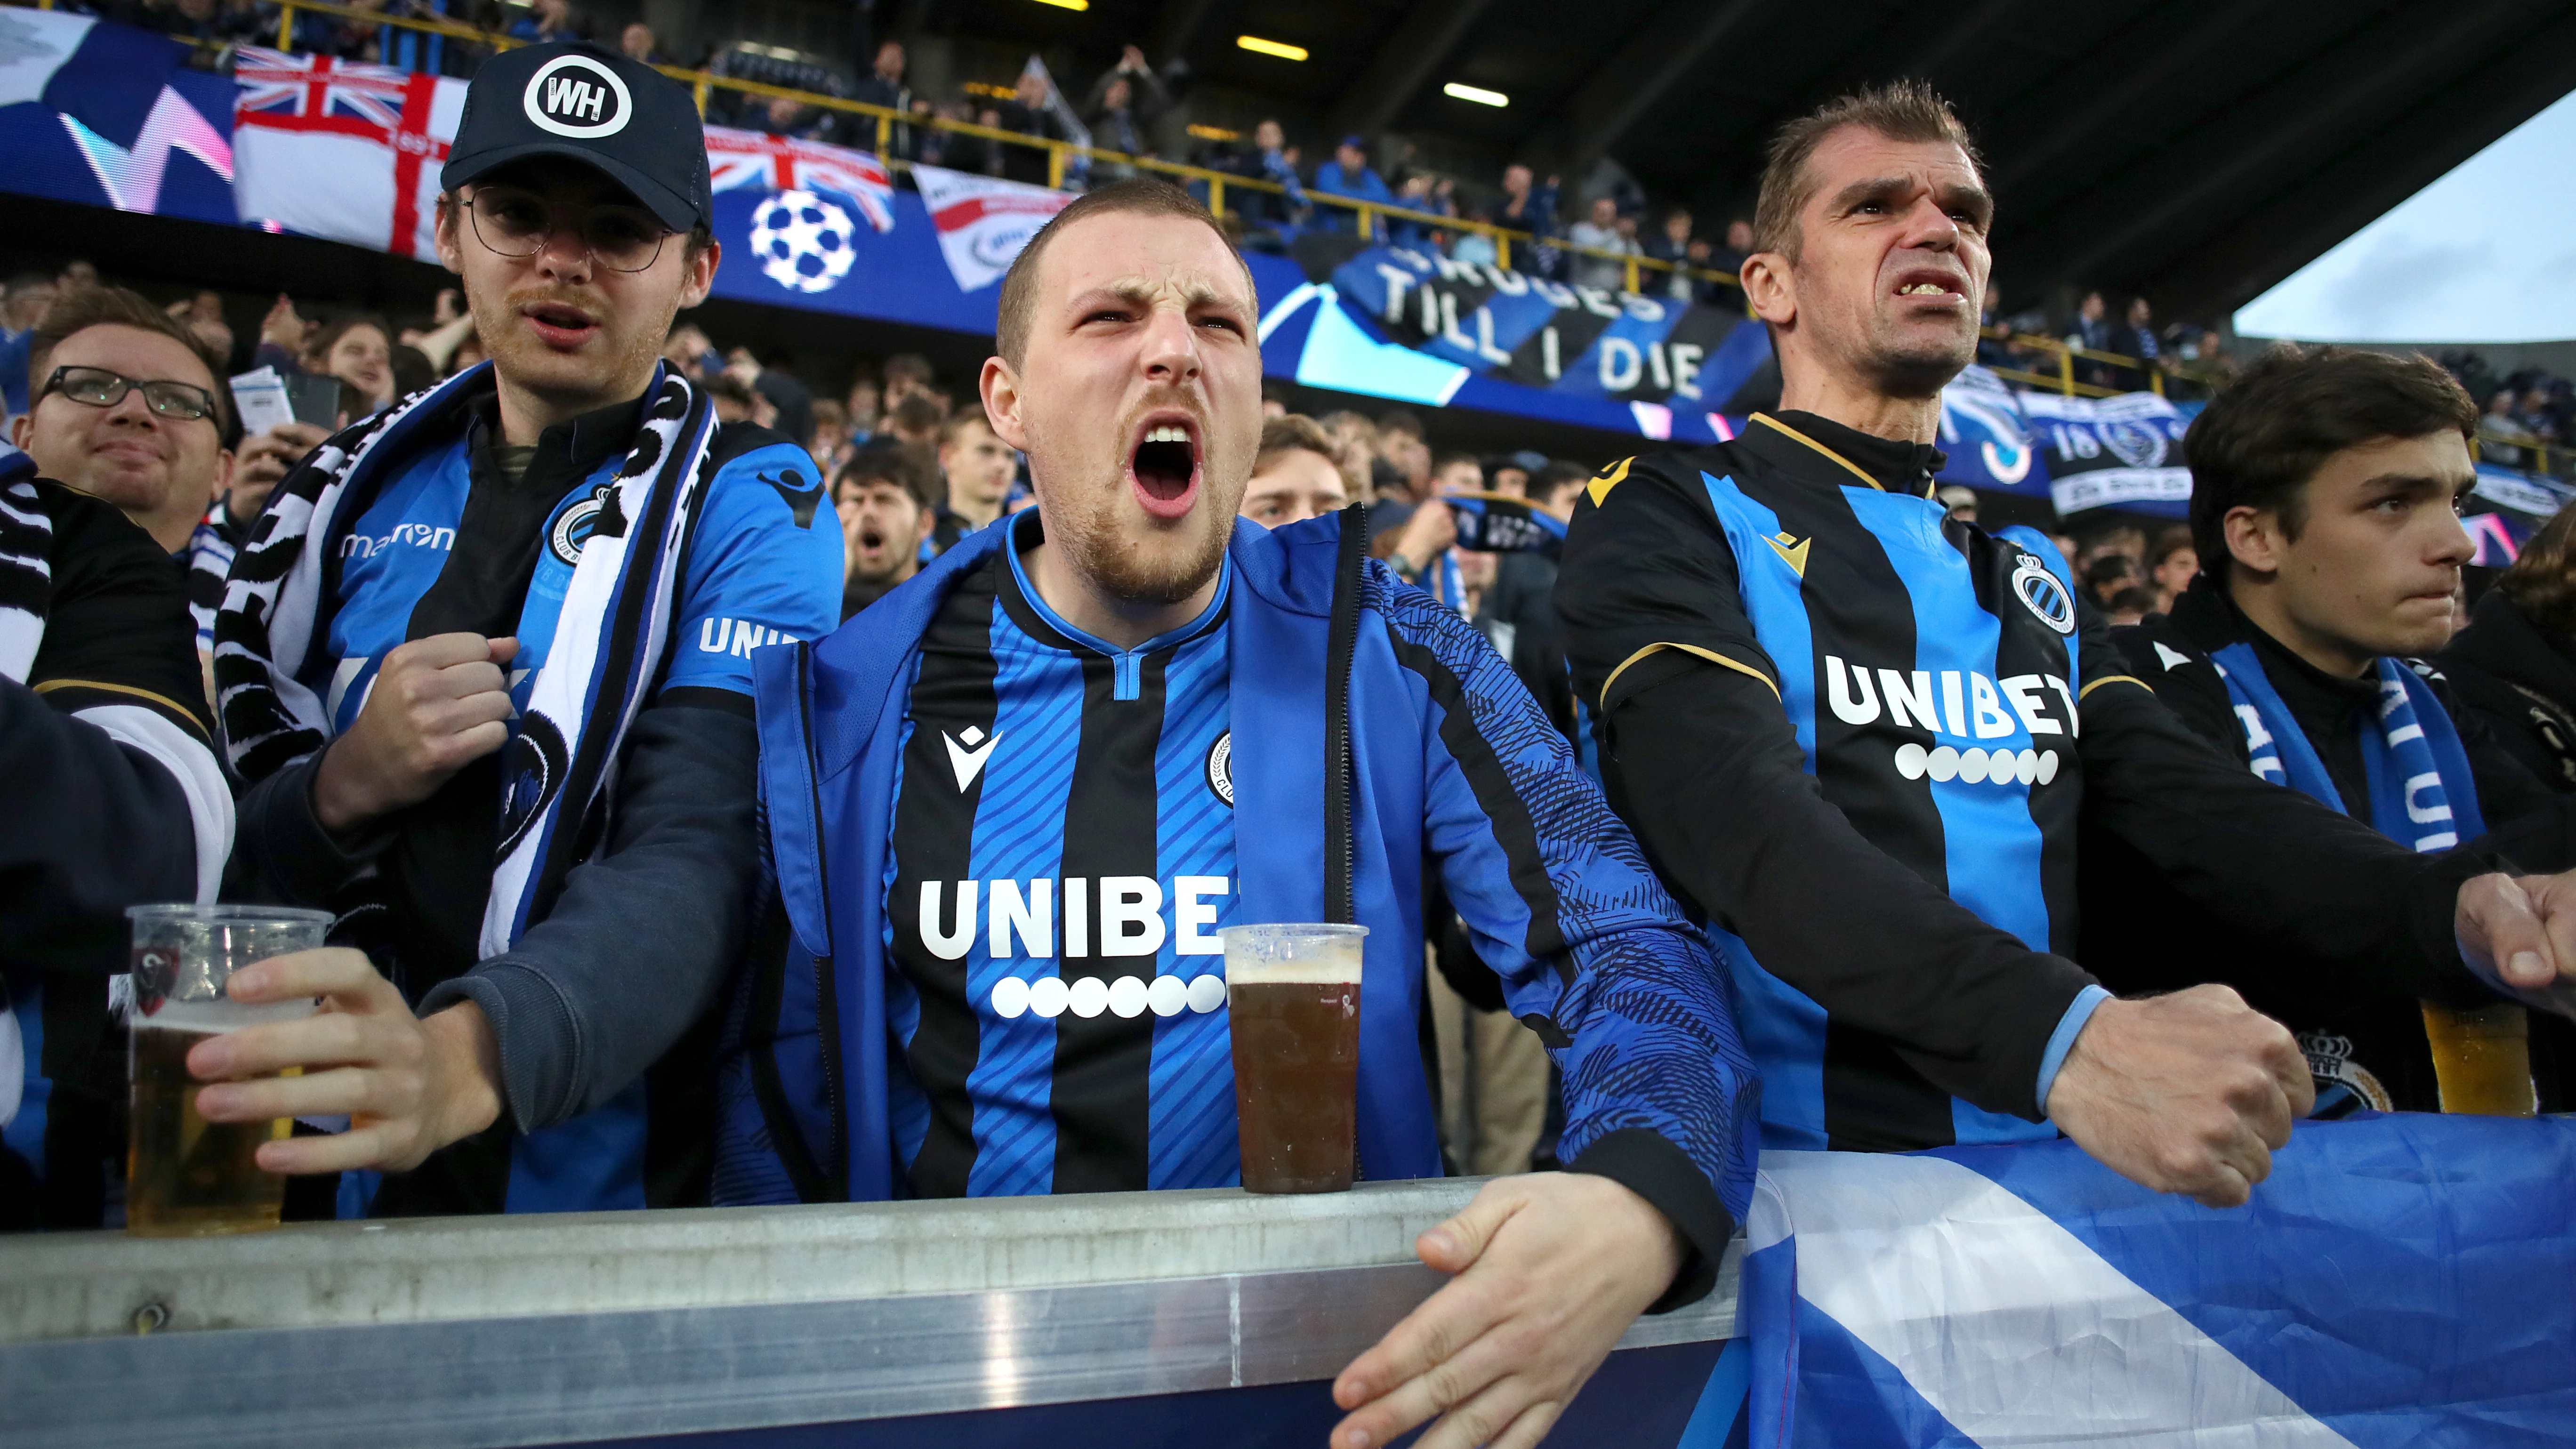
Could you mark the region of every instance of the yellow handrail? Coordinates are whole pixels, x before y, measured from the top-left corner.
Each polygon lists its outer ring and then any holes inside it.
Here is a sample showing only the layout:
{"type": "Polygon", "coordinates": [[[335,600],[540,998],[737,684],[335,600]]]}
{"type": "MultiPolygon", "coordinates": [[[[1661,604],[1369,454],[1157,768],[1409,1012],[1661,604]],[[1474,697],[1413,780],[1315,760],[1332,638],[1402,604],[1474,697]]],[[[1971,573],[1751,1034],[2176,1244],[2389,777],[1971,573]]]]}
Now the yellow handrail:
{"type": "MultiPolygon", "coordinates": [[[[904,169],[909,162],[887,155],[894,123],[1048,151],[1048,184],[1061,188],[1072,156],[1083,155],[1098,164],[1139,168],[1208,186],[1210,211],[1225,216],[1225,191],[1231,187],[1284,196],[1286,188],[1278,183],[1151,157],[1135,156],[932,115],[911,114],[865,102],[667,65],[655,68],[691,86],[703,116],[710,91],[719,88],[758,97],[791,99],[810,107],[873,118],[879,157],[891,168],[904,169]]],[[[1552,246],[1564,252],[1617,259],[1625,266],[1628,291],[1640,291],[1642,268],[1740,288],[1736,275],[1637,255],[1580,247],[1563,238],[1544,239],[1477,219],[1423,212],[1309,189],[1309,203],[1351,211],[1362,238],[1377,237],[1379,217],[1487,236],[1496,245],[1497,265],[1509,269],[1512,244],[1552,246]]],[[[507,50],[528,42],[446,20],[358,10],[320,0],[283,0],[279,11],[278,49],[292,50],[295,18],[304,13],[458,39],[507,50]]],[[[48,9],[52,0],[37,0],[48,9]]]]}
{"type": "MultiPolygon", "coordinates": [[[[2066,396],[2118,396],[2123,391],[2076,382],[2072,365],[2076,358],[2107,363],[2146,375],[2151,391],[2164,396],[2163,369],[2143,359],[2068,345],[2060,338],[2031,334],[2013,334],[2008,341],[2021,346],[2053,354],[2057,360],[2056,376],[2042,378],[2039,374],[2022,373],[2017,376],[2039,379],[2039,385],[2054,387],[2066,396]]],[[[2214,389],[2224,383],[2224,376],[2213,372],[2176,365],[2172,370],[2177,375],[2214,389]]],[[[1995,369],[2001,376],[2008,370],[1995,369]]]]}
{"type": "Polygon", "coordinates": [[[2534,455],[2534,465],[2528,471],[2549,474],[2548,458],[2551,447],[2556,446],[2564,453],[2564,445],[2554,445],[2535,436],[2519,433],[2503,433],[2489,434],[2481,432],[2471,437],[2473,459],[2482,459],[2484,444],[2491,443],[2519,448],[2534,455]]]}

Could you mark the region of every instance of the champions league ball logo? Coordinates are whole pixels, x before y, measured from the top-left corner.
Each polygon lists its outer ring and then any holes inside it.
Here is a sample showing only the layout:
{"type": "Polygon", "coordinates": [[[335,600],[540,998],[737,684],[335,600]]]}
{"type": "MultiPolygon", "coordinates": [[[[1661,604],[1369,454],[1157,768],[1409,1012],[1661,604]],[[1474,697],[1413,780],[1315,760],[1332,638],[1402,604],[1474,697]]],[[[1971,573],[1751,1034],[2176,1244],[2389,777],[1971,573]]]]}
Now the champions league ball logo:
{"type": "Polygon", "coordinates": [[[753,213],[750,244],[765,274],[782,288],[813,294],[830,289],[846,277],[853,262],[852,242],[855,229],[852,219],[841,207],[807,191],[788,189],[760,204],[753,213]]]}

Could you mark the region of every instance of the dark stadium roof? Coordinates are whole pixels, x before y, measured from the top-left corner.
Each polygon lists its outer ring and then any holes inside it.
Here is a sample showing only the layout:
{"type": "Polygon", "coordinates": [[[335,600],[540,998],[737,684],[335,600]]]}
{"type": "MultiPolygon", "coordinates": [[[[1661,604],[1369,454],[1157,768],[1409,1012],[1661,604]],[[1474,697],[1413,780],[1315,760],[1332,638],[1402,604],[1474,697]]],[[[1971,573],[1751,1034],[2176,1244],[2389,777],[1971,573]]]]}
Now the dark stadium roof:
{"type": "Polygon", "coordinates": [[[1043,48],[1086,81],[1133,40],[1156,62],[1186,55],[1210,101],[1277,105],[1309,143],[1349,130],[1417,136],[1428,155],[1537,156],[1568,176],[1605,149],[1659,197],[1680,198],[1705,217],[1748,210],[1762,139],[1783,119],[1859,82],[1922,75],[1949,94],[1980,136],[1998,192],[1997,275],[2015,309],[2085,285],[2147,294],[2164,314],[2221,318],[2576,86],[2576,4],[2520,0],[2296,0],[2292,3],[2155,0],[1760,3],[1748,0],[1100,0],[1078,13],[1025,0],[903,0],[891,22],[980,44],[1043,48]],[[1275,61],[1234,47],[1246,31],[1310,48],[1306,63],[1275,61]],[[1499,110],[1444,97],[1447,80],[1503,91],[1513,101],[1499,110]]]}

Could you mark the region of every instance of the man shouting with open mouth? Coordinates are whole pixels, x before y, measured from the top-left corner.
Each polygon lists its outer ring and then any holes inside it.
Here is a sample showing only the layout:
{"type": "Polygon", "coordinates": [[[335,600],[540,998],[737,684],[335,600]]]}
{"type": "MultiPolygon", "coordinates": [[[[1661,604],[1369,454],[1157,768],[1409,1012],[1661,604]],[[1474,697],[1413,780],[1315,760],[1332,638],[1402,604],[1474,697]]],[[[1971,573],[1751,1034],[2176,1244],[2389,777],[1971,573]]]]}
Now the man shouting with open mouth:
{"type": "Polygon", "coordinates": [[[1256,299],[1247,269],[1201,206],[1162,181],[1129,181],[1077,199],[1032,240],[1007,277],[981,399],[999,437],[1028,453],[1037,506],[978,530],[830,639],[754,659],[765,796],[783,920],[744,985],[745,1027],[726,1047],[717,1197],[727,1201],[875,1199],[1229,1186],[1241,1175],[1220,929],[1235,924],[1338,921],[1369,927],[1360,983],[1357,1154],[1367,1179],[1436,1176],[1442,1169],[1419,1043],[1425,862],[1436,868],[1518,1016],[1552,1045],[1566,1078],[1565,1172],[1501,1180],[1416,1244],[1424,1261],[1457,1277],[1340,1376],[1334,1449],[1370,1449],[1440,1415],[1426,1449],[1536,1443],[1638,1312],[1702,1294],[1750,1191],[1755,1088],[1705,941],[1680,915],[1506,662],[1465,622],[1368,559],[1359,517],[1335,514],[1270,531],[1236,516],[1262,429],[1256,299]]]}

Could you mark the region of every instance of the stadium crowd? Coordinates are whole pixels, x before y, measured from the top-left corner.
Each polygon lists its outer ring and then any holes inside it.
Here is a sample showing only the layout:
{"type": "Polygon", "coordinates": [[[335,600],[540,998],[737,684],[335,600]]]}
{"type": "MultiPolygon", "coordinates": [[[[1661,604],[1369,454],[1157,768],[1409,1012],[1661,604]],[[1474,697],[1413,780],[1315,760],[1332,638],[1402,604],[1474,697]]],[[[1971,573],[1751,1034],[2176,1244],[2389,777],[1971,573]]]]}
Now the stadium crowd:
{"type": "MultiPolygon", "coordinates": [[[[0,746],[18,822],[0,869],[12,979],[43,974],[42,1140],[0,1148],[0,1226],[96,1226],[116,1211],[120,1074],[106,1001],[125,903],[191,895],[329,905],[343,944],[237,977],[241,999],[329,998],[325,1016],[213,1038],[190,1059],[208,1120],[306,1119],[258,1161],[305,1177],[298,1217],[583,1206],[603,1119],[639,1124],[622,1206],[1219,1185],[1233,1179],[1232,1125],[1179,1138],[1145,1107],[1219,1089],[1224,1050],[1188,1033],[1211,1008],[1099,1007],[1055,1019],[949,967],[1054,958],[1043,887],[1064,876],[1064,970],[1083,957],[1079,869],[1097,881],[1106,955],[1112,880],[1243,881],[1215,919],[1245,919],[1260,870],[1420,954],[1400,994],[1437,1043],[1426,1075],[1412,1024],[1365,1048],[1359,1151],[1383,1175],[1501,1173],[1433,1266],[1549,1286],[1506,1307],[1546,1352],[1501,1413],[1579,1384],[1636,1312],[1703,1294],[1748,1201],[1753,1141],[1880,1151],[2065,1135],[2131,1179],[2215,1205],[2242,1204],[2308,1114],[2445,1105],[2453,1037],[2525,1042],[2522,1111],[2562,1105],[2575,1067],[2549,931],[2569,916],[2576,862],[2576,523],[2559,517],[2472,608],[2455,510],[2488,418],[2560,436],[2566,386],[2509,379],[2500,414],[2425,360],[2283,348],[2239,368],[2184,441],[2197,483],[2187,528],[1980,529],[1975,494],[1936,489],[1939,385],[1973,357],[2027,360],[1988,286],[1986,198],[1962,126],[1927,89],[1904,84],[1832,102],[1783,133],[1754,215],[1716,229],[1609,194],[1561,217],[1559,180],[1511,167],[1489,204],[1346,137],[1310,172],[1272,124],[1209,162],[1282,183],[1272,230],[1333,221],[1315,193],[1490,220],[1567,242],[1527,262],[1614,287],[1628,251],[1735,271],[1780,355],[1781,401],[1708,459],[1462,452],[1412,409],[1302,416],[1263,390],[1236,236],[1170,184],[1098,172],[1003,281],[995,356],[970,378],[894,354],[829,385],[683,318],[711,284],[703,150],[532,138],[515,102],[470,113],[443,175],[437,236],[458,284],[424,316],[390,319],[279,296],[245,337],[212,292],[146,296],[77,261],[7,282],[0,365],[17,469],[0,543],[52,569],[0,630],[0,746]],[[1269,764],[1222,773],[1225,719],[1339,734],[1343,821],[1327,827],[1269,764]],[[995,759],[983,798],[1045,796],[1024,818],[958,805],[1006,734],[1045,738],[1070,780],[995,759]],[[1896,152],[1882,216],[1819,202],[1896,152]],[[872,1079],[839,1072],[843,1030],[898,1043],[872,1079]],[[1211,797],[1260,828],[1178,831],[1211,797]],[[606,542],[671,570],[582,568],[606,542]],[[661,650],[643,669],[546,669],[661,650]],[[835,997],[836,971],[893,984],[835,997]],[[991,1073],[1038,1063],[1016,1098],[991,1073]]],[[[1153,156],[1171,82],[1131,49],[1076,109],[1036,72],[985,123],[1153,156]]],[[[1434,1413],[1404,1386],[1439,1366],[1430,1327],[1345,1373],[1354,1444],[1381,1443],[1434,1413]]],[[[2218,360],[2216,337],[2089,295],[2067,344],[2160,367],[2218,360]]],[[[207,38],[253,34],[262,6],[173,0],[134,13],[207,38]]],[[[888,45],[854,93],[925,114],[888,45]]],[[[469,61],[477,86],[522,87],[550,46],[469,61]]],[[[637,103],[695,122],[686,89],[627,64],[637,103]]],[[[733,119],[782,132],[829,126],[782,101],[733,119]]],[[[569,6],[545,0],[526,40],[579,32],[569,6]]],[[[898,145],[961,165],[926,126],[898,145]]]]}

